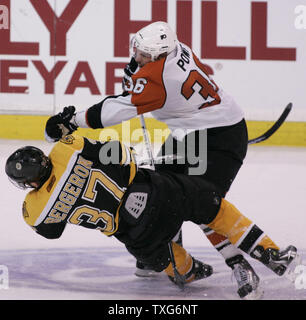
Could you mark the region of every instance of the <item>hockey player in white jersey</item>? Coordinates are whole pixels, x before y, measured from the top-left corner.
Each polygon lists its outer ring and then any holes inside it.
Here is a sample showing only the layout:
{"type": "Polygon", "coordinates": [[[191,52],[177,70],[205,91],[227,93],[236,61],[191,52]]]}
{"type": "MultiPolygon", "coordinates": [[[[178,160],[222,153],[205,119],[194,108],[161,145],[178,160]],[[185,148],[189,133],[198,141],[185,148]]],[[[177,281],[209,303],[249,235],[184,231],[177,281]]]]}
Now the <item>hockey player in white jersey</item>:
{"type": "MultiPolygon", "coordinates": [[[[166,22],[155,22],[138,31],[132,40],[131,47],[134,56],[125,70],[126,72],[124,93],[117,96],[110,96],[83,111],[75,113],[75,108],[71,106],[65,109],[63,113],[55,115],[48,120],[45,133],[47,140],[57,141],[65,135],[74,131],[79,127],[84,128],[103,128],[117,124],[145,113],[150,112],[158,120],[166,123],[172,134],[161,148],[160,155],[168,154],[167,143],[170,139],[173,145],[171,152],[187,160],[183,163],[164,163],[155,167],[157,171],[171,170],[176,172],[190,174],[190,168],[196,165],[188,162],[188,141],[194,140],[195,152],[199,152],[203,146],[199,138],[204,131],[207,136],[207,168],[198,175],[213,185],[224,198],[228,191],[242,164],[247,151],[248,134],[242,110],[235,102],[233,98],[225,92],[208,76],[205,67],[189,47],[178,41],[177,37],[166,22]],[[193,139],[187,138],[194,134],[193,139]]],[[[217,233],[205,225],[200,225],[210,241],[222,255],[227,263],[232,269],[238,284],[238,292],[241,297],[250,297],[258,294],[259,277],[238,249],[232,245],[226,236],[217,233]]],[[[244,251],[253,249],[248,247],[250,243],[255,243],[261,239],[261,234],[257,232],[255,226],[250,226],[253,239],[245,239],[242,244],[244,251]]]]}

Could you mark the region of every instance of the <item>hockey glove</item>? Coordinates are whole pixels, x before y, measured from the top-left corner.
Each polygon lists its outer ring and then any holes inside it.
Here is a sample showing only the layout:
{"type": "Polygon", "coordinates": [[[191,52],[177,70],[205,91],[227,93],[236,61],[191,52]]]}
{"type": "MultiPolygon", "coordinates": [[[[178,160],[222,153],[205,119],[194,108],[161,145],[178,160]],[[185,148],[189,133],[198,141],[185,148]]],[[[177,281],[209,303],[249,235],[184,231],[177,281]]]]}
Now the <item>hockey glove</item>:
{"type": "Polygon", "coordinates": [[[75,131],[78,127],[74,120],[75,116],[75,107],[73,106],[68,106],[70,107],[65,107],[62,112],[55,115],[49,118],[46,124],[45,133],[45,137],[47,141],[51,142],[55,142],[59,140],[63,137],[75,131]]]}
{"type": "Polygon", "coordinates": [[[122,82],[122,87],[125,92],[126,88],[127,87],[130,80],[130,78],[136,71],[138,67],[138,64],[134,58],[133,56],[128,64],[126,65],[124,69],[124,74],[122,82]]]}
{"type": "Polygon", "coordinates": [[[129,65],[128,63],[124,69],[124,74],[128,76],[129,77],[131,77],[136,71],[138,67],[138,64],[134,58],[135,57],[132,57],[129,63],[129,65]]]}

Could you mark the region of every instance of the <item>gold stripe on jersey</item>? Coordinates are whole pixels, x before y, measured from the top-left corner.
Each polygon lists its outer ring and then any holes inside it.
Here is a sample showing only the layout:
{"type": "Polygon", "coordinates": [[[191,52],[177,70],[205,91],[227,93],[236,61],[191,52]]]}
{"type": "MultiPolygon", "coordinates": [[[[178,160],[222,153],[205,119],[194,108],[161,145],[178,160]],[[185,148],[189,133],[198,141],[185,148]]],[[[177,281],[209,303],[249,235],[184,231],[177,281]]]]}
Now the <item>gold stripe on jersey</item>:
{"type": "MultiPolygon", "coordinates": [[[[71,135],[60,141],[61,142],[56,143],[49,155],[51,161],[54,165],[51,174],[49,178],[39,190],[33,190],[28,193],[25,199],[25,206],[28,213],[24,220],[31,226],[35,226],[37,221],[44,212],[44,208],[45,209],[52,196],[53,192],[58,185],[59,182],[66,170],[70,170],[67,166],[73,155],[76,151],[81,151],[84,146],[84,139],[77,136],[71,135]]],[[[53,216],[57,213],[52,212],[53,216]]]]}
{"type": "Polygon", "coordinates": [[[112,231],[106,230],[101,230],[101,232],[107,236],[111,236],[118,230],[119,222],[119,211],[123,202],[124,201],[121,201],[116,212],[114,219],[114,223],[113,225],[114,227],[112,231]]]}
{"type": "Polygon", "coordinates": [[[135,151],[127,146],[121,142],[120,143],[122,151],[122,158],[120,162],[120,165],[128,165],[129,163],[130,169],[130,173],[129,182],[128,184],[130,185],[135,177],[137,169],[135,157],[134,155],[135,151]]]}
{"type": "Polygon", "coordinates": [[[122,143],[120,141],[120,144],[122,152],[122,158],[120,162],[120,165],[125,165],[127,161],[127,155],[126,146],[122,143]]]}
{"type": "Polygon", "coordinates": [[[129,182],[128,184],[130,185],[134,179],[137,171],[136,161],[135,163],[134,156],[132,159],[134,160],[130,162],[130,175],[129,182]]]}

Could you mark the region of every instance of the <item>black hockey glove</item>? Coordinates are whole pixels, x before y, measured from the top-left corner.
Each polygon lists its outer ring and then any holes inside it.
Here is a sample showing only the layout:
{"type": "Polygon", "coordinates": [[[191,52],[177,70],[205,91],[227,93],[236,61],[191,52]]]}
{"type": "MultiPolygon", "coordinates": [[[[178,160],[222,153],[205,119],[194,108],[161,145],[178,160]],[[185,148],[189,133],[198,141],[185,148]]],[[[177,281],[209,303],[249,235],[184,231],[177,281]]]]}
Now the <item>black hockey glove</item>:
{"type": "Polygon", "coordinates": [[[73,106],[69,106],[64,108],[62,112],[55,115],[49,118],[46,124],[45,133],[46,140],[50,142],[55,142],[59,140],[63,137],[75,131],[78,127],[74,121],[75,111],[75,107],[73,106]]]}
{"type": "Polygon", "coordinates": [[[135,57],[132,57],[129,63],[125,66],[124,70],[124,74],[122,82],[122,87],[124,91],[126,90],[126,86],[128,86],[129,79],[136,71],[138,67],[138,64],[134,58],[135,57]]]}
{"type": "Polygon", "coordinates": [[[138,67],[138,64],[134,58],[135,57],[132,57],[129,63],[129,64],[126,65],[124,69],[124,74],[128,76],[129,77],[130,77],[134,74],[138,67]]]}

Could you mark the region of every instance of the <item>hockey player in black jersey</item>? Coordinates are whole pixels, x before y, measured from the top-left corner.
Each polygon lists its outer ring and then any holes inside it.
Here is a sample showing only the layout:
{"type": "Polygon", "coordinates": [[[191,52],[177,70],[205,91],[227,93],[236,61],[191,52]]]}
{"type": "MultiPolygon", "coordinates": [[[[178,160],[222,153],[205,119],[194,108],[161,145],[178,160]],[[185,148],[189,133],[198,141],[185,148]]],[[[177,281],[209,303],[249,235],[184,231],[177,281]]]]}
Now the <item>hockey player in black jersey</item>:
{"type": "MultiPolygon", "coordinates": [[[[48,157],[40,149],[30,146],[16,150],[7,160],[5,170],[10,180],[20,188],[33,188],[27,195],[23,204],[23,218],[39,234],[50,239],[59,238],[63,232],[67,223],[98,230],[107,235],[116,237],[138,261],[142,262],[158,272],[165,271],[171,280],[177,282],[172,266],[168,244],[177,233],[184,221],[191,221],[199,225],[203,224],[225,236],[237,247],[261,262],[278,275],[283,275],[297,253],[296,247],[290,246],[282,251],[259,227],[242,214],[230,203],[219,194],[217,190],[212,191],[212,186],[202,178],[170,172],[158,172],[137,167],[132,150],[118,141],[101,142],[91,140],[75,135],[69,135],[56,143],[48,157]]],[[[172,243],[175,262],[178,271],[186,282],[202,279],[212,274],[212,267],[195,259],[176,243],[172,243]]],[[[238,294],[242,297],[257,290],[255,281],[254,287],[242,286],[238,294]]]]}

